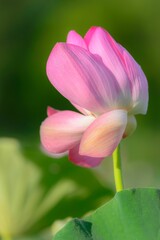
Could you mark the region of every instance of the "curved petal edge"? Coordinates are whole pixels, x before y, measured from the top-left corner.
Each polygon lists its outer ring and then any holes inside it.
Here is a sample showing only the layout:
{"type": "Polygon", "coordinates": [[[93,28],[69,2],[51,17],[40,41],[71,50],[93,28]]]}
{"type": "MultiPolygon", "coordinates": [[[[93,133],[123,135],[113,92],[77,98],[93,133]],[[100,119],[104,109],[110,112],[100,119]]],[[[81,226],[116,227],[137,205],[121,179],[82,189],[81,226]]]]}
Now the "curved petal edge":
{"type": "Polygon", "coordinates": [[[113,152],[120,142],[121,140],[127,124],[127,112],[124,110],[114,110],[100,116],[87,128],[82,137],[80,144],[80,148],[79,152],[80,154],[92,157],[103,157],[110,156],[113,152]]]}

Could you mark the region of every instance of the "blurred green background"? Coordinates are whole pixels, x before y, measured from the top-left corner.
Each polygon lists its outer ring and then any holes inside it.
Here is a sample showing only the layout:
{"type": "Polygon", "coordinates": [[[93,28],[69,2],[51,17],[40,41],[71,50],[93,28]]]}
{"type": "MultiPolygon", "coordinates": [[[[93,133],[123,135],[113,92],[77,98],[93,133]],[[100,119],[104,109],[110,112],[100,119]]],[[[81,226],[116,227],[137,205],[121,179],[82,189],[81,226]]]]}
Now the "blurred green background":
{"type": "MultiPolygon", "coordinates": [[[[5,233],[1,235],[18,235],[26,233],[36,233],[52,224],[55,219],[61,219],[70,216],[82,216],[85,212],[95,208],[105,201],[113,196],[114,185],[111,159],[106,160],[97,170],[88,170],[73,166],[66,158],[55,160],[46,156],[40,151],[39,130],[40,125],[46,116],[46,107],[50,105],[58,109],[73,109],[69,102],[60,95],[51,85],[47,79],[45,69],[47,59],[52,48],[56,42],[64,41],[69,30],[74,29],[82,35],[93,25],[99,25],[107,29],[115,39],[129,51],[142,67],[148,79],[150,100],[147,116],[137,116],[138,127],[134,135],[123,141],[122,148],[125,187],[135,187],[160,186],[160,115],[159,111],[160,81],[160,1],[156,0],[123,0],[119,1],[99,0],[83,0],[79,1],[75,0],[0,0],[0,7],[0,124],[0,136],[16,138],[20,141],[22,154],[26,162],[30,162],[33,168],[40,172],[40,183],[40,188],[43,188],[43,194],[37,195],[43,202],[44,192],[48,192],[60,181],[72,181],[73,193],[64,191],[64,185],[61,189],[65,192],[55,204],[49,204],[45,213],[27,229],[20,230],[15,233],[5,233]]],[[[12,155],[13,147],[9,148],[16,140],[2,139],[2,149],[5,142],[5,154],[1,155],[0,161],[10,158],[6,167],[2,164],[6,173],[12,164],[11,172],[21,171],[20,164],[14,165],[12,161],[12,155]]],[[[10,183],[16,184],[17,173],[10,179],[10,183]]],[[[39,208],[33,207],[31,218],[39,208]]],[[[4,182],[5,187],[8,183],[8,177],[4,182]]],[[[19,195],[21,191],[19,187],[18,193],[11,193],[19,195]]],[[[35,184],[35,190],[39,187],[35,184]]],[[[26,186],[30,186],[27,181],[26,186]]]]}

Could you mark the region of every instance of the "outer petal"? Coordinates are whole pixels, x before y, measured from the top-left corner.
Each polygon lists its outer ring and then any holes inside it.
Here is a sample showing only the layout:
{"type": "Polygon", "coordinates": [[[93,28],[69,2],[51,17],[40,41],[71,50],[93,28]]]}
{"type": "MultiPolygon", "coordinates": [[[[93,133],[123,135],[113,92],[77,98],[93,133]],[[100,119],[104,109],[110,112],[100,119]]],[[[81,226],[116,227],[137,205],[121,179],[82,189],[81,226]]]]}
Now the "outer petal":
{"type": "Polygon", "coordinates": [[[49,106],[47,108],[47,115],[48,117],[60,111],[58,110],[53,108],[49,106]]]}
{"type": "Polygon", "coordinates": [[[121,140],[127,124],[127,112],[124,110],[116,110],[109,112],[102,115],[95,120],[86,130],[81,140],[79,153],[83,155],[85,155],[93,157],[103,157],[111,155],[121,140]]]}
{"type": "Polygon", "coordinates": [[[95,118],[91,116],[84,116],[81,114],[75,112],[69,111],[62,111],[52,115],[49,117],[42,123],[40,131],[41,141],[43,146],[48,152],[55,153],[62,153],[74,147],[80,140],[83,133],[88,126],[93,122],[95,118]]]}
{"type": "Polygon", "coordinates": [[[128,75],[129,79],[131,83],[132,95],[132,106],[131,113],[133,114],[142,113],[140,114],[145,114],[147,110],[148,104],[148,85],[146,77],[141,68],[136,62],[130,54],[124,48],[120,46],[121,48],[122,53],[124,61],[124,66],[128,75]]]}
{"type": "Polygon", "coordinates": [[[69,32],[67,38],[67,43],[75,45],[83,48],[87,49],[87,46],[83,38],[76,32],[72,30],[72,31],[69,32]]]}
{"type": "Polygon", "coordinates": [[[102,28],[100,27],[92,27],[87,33],[84,39],[85,39],[86,42],[91,53],[96,54],[98,54],[102,59],[104,63],[112,72],[116,78],[123,93],[124,100],[124,104],[128,104],[129,106],[131,99],[131,88],[127,73],[126,73],[123,62],[124,61],[120,51],[119,46],[115,41],[109,34],[109,33],[102,28]]]}
{"type": "Polygon", "coordinates": [[[56,153],[48,152],[42,145],[41,147],[41,151],[50,157],[57,159],[61,158],[68,155],[68,151],[67,151],[60,153],[56,153]]]}
{"type": "Polygon", "coordinates": [[[112,73],[106,68],[102,61],[101,61],[84,49],[80,48],[80,47],[68,44],[58,43],[53,49],[48,60],[47,65],[47,74],[49,79],[56,89],[65,97],[74,104],[76,104],[92,112],[98,113],[103,113],[114,108],[116,105],[121,93],[120,89],[116,80],[112,73]]]}
{"type": "Polygon", "coordinates": [[[79,154],[79,144],[73,148],[69,151],[69,160],[75,164],[80,166],[88,168],[93,167],[95,167],[101,163],[101,161],[105,158],[98,158],[90,157],[82,155],[79,154]]]}

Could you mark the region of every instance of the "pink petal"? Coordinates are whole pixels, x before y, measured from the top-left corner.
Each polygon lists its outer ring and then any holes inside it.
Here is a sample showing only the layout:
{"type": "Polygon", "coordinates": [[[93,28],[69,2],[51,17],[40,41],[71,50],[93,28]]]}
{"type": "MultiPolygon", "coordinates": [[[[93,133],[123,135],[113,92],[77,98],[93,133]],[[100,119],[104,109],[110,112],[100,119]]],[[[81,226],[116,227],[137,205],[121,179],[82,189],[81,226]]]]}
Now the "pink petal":
{"type": "Polygon", "coordinates": [[[94,26],[90,28],[86,34],[84,38],[85,41],[87,45],[88,46],[94,33],[98,27],[94,26]]]}
{"type": "Polygon", "coordinates": [[[65,97],[71,102],[94,113],[103,113],[115,107],[118,101],[121,97],[121,92],[119,88],[118,84],[113,75],[105,66],[102,61],[99,61],[94,55],[89,53],[88,51],[77,46],[72,45],[68,44],[58,43],[53,49],[49,57],[47,64],[47,74],[49,79],[55,88],[65,97]]]}
{"type": "Polygon", "coordinates": [[[42,145],[41,147],[41,151],[50,157],[57,159],[61,158],[68,155],[68,151],[67,151],[60,153],[56,153],[48,152],[42,145]]]}
{"type": "Polygon", "coordinates": [[[89,116],[87,115],[92,115],[91,112],[84,108],[83,108],[76,104],[72,103],[71,103],[77,110],[83,114],[89,116]]]}
{"type": "Polygon", "coordinates": [[[49,106],[47,108],[47,115],[48,117],[60,111],[58,110],[53,108],[49,106]]]}
{"type": "Polygon", "coordinates": [[[102,59],[107,68],[111,69],[110,70],[114,75],[119,84],[120,87],[123,93],[124,103],[124,104],[129,106],[130,105],[131,97],[131,88],[130,83],[128,79],[128,76],[123,65],[123,58],[119,49],[119,46],[115,41],[109,34],[109,33],[102,28],[100,27],[92,27],[87,33],[84,38],[88,45],[88,47],[91,53],[99,55],[102,59]]]}
{"type": "Polygon", "coordinates": [[[69,151],[69,160],[75,164],[80,166],[88,168],[95,167],[101,163],[101,161],[105,158],[99,158],[84,156],[79,154],[79,145],[77,145],[69,151]]]}
{"type": "Polygon", "coordinates": [[[91,116],[84,116],[81,114],[75,112],[69,111],[61,111],[59,112],[54,114],[49,117],[42,123],[40,131],[41,140],[42,144],[46,151],[50,152],[51,153],[62,153],[74,147],[80,140],[83,133],[88,126],[93,122],[95,118],[91,116]]]}
{"type": "Polygon", "coordinates": [[[130,54],[124,48],[120,46],[124,60],[125,67],[130,81],[131,82],[132,94],[132,107],[133,109],[131,111],[132,114],[139,114],[137,113],[145,114],[147,110],[148,104],[148,85],[146,77],[140,66],[139,66],[130,54]]]}
{"type": "Polygon", "coordinates": [[[105,157],[111,155],[121,140],[126,127],[127,121],[127,112],[124,110],[114,110],[112,111],[104,114],[99,117],[87,128],[82,137],[80,145],[80,149],[79,154],[86,155],[92,157],[105,157]]]}
{"type": "Polygon", "coordinates": [[[72,30],[72,31],[69,32],[67,38],[67,43],[75,45],[83,48],[87,49],[87,46],[83,38],[76,32],[72,30]]]}

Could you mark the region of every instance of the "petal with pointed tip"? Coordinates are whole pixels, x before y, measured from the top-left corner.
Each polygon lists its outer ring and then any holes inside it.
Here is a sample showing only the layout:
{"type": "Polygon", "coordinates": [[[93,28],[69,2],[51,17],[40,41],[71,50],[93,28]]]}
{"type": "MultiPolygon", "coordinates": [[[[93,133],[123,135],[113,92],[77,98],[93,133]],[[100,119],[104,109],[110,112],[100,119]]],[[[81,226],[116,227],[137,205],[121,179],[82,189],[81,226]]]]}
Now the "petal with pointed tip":
{"type": "Polygon", "coordinates": [[[148,85],[146,77],[142,69],[141,68],[129,53],[128,51],[121,46],[120,45],[122,52],[123,58],[125,62],[125,66],[127,74],[128,74],[129,80],[131,84],[132,94],[132,106],[131,113],[133,114],[137,114],[141,113],[142,114],[146,114],[148,106],[148,85]]]}
{"type": "Polygon", "coordinates": [[[92,26],[87,32],[85,35],[84,39],[87,45],[88,46],[94,33],[98,27],[94,26],[92,26]]]}
{"type": "Polygon", "coordinates": [[[76,145],[80,140],[83,133],[88,126],[93,122],[95,118],[92,116],[85,116],[79,113],[74,112],[70,111],[61,111],[59,112],[54,114],[49,117],[43,122],[41,126],[40,133],[41,141],[43,146],[48,152],[53,153],[62,153],[70,149],[76,145]]]}
{"type": "Polygon", "coordinates": [[[47,108],[47,115],[48,117],[60,111],[58,110],[53,108],[49,106],[47,108]]]}
{"type": "Polygon", "coordinates": [[[115,40],[111,37],[109,33],[102,28],[100,27],[92,27],[86,34],[84,38],[88,45],[90,52],[94,54],[98,54],[102,59],[107,68],[109,68],[114,75],[119,84],[120,87],[123,93],[124,103],[124,104],[129,106],[130,105],[131,97],[131,88],[128,76],[123,65],[123,57],[119,48],[119,44],[117,44],[115,40]]]}
{"type": "Polygon", "coordinates": [[[69,32],[67,36],[67,43],[75,45],[83,48],[87,49],[87,46],[84,40],[78,33],[73,30],[69,32]]]}
{"type": "Polygon", "coordinates": [[[121,91],[117,82],[115,78],[111,72],[105,66],[102,61],[101,61],[88,51],[84,49],[77,46],[62,43],[58,43],[53,49],[49,57],[47,64],[47,74],[49,79],[55,88],[65,97],[74,104],[75,104],[92,112],[100,114],[110,110],[115,107],[121,95],[121,91]]]}
{"type": "Polygon", "coordinates": [[[124,110],[114,110],[100,116],[87,128],[82,137],[80,144],[80,149],[79,153],[83,155],[94,157],[103,157],[110,156],[113,152],[120,142],[121,140],[126,127],[127,121],[127,112],[124,110]]]}

